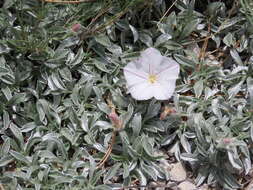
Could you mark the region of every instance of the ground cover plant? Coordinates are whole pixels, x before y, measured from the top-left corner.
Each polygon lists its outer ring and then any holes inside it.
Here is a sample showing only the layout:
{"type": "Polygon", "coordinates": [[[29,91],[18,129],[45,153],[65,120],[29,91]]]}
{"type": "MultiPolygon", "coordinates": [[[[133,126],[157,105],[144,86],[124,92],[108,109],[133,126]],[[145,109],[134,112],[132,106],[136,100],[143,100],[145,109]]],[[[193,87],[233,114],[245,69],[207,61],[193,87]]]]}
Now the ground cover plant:
{"type": "Polygon", "coordinates": [[[161,0],[96,0],[79,3],[61,2],[57,3],[34,0],[6,0],[0,3],[0,182],[0,189],[121,189],[131,186],[146,188],[152,187],[151,182],[170,182],[170,174],[164,163],[175,159],[182,162],[197,186],[206,184],[215,189],[243,189],[249,184],[252,176],[252,156],[253,126],[252,122],[253,98],[253,80],[252,75],[253,53],[253,3],[249,0],[175,0],[171,1],[161,0]],[[173,96],[167,100],[152,99],[139,101],[128,94],[123,69],[128,63],[139,58],[141,53],[149,47],[153,47],[166,57],[170,57],[180,65],[180,71],[173,96]]]}

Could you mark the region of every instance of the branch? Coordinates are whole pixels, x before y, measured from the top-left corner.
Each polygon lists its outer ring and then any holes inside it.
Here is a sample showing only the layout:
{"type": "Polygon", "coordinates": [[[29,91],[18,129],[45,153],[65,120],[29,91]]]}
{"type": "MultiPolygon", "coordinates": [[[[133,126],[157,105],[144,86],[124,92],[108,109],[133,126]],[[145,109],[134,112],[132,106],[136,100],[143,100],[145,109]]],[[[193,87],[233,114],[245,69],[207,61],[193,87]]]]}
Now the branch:
{"type": "Polygon", "coordinates": [[[108,159],[112,151],[113,146],[115,142],[116,134],[117,133],[114,129],[111,139],[111,142],[105,154],[101,160],[98,164],[97,168],[101,168],[108,159]]]}

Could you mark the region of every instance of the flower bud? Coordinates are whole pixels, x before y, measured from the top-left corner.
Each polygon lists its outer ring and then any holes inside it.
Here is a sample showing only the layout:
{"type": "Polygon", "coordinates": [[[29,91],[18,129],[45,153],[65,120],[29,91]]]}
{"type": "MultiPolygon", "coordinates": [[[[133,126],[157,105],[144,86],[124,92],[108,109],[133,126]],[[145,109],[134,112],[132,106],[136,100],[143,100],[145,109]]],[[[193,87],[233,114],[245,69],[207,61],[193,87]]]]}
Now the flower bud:
{"type": "Polygon", "coordinates": [[[121,120],[116,112],[111,112],[108,116],[111,121],[111,122],[117,129],[121,129],[122,127],[122,120],[121,120]]]}
{"type": "Polygon", "coordinates": [[[229,138],[225,138],[222,140],[224,144],[229,144],[234,140],[230,138],[229,138]]]}
{"type": "Polygon", "coordinates": [[[171,114],[175,114],[176,112],[176,110],[175,109],[171,107],[165,106],[165,107],[163,111],[160,115],[160,120],[164,120],[167,116],[171,114]]]}
{"type": "Polygon", "coordinates": [[[73,32],[78,32],[81,28],[81,24],[77,23],[73,25],[72,26],[71,28],[73,32]]]}

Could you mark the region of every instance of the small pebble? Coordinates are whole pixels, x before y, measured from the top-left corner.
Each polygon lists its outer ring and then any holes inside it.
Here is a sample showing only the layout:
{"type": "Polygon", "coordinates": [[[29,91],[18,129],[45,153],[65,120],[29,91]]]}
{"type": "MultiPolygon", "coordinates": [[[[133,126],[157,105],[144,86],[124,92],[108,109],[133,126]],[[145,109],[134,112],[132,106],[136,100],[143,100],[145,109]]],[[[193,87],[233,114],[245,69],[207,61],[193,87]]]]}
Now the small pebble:
{"type": "Polygon", "coordinates": [[[180,183],[178,187],[179,188],[181,189],[179,190],[197,190],[197,187],[192,183],[188,181],[183,181],[185,182],[180,183]]]}
{"type": "Polygon", "coordinates": [[[179,163],[171,164],[170,169],[171,167],[169,174],[170,172],[171,180],[178,181],[182,181],[186,179],[187,175],[185,170],[180,162],[177,162],[179,163]]]}

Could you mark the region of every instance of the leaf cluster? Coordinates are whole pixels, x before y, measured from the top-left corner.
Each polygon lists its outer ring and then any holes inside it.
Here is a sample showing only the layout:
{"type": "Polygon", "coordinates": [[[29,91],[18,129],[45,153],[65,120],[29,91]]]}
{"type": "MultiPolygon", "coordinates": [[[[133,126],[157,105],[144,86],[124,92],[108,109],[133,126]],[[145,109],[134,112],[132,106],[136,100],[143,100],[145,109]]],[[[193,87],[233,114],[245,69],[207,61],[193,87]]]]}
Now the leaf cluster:
{"type": "Polygon", "coordinates": [[[6,0],[0,12],[0,147],[0,182],[10,189],[115,189],[132,185],[136,178],[140,185],[147,185],[152,181],[168,181],[170,178],[168,170],[162,163],[162,158],[167,158],[167,152],[173,152],[178,160],[184,161],[187,167],[192,170],[196,177],[196,184],[200,185],[205,182],[212,186],[230,189],[243,187],[238,181],[243,176],[250,174],[251,166],[253,132],[252,117],[253,101],[252,56],[253,46],[252,39],[253,33],[251,20],[246,15],[251,14],[249,10],[245,11],[245,0],[241,4],[221,2],[183,1],[179,0],[174,3],[163,0],[144,1],[140,0],[100,1],[72,5],[64,4],[45,3],[35,0],[6,0]],[[163,102],[153,100],[140,102],[133,100],[127,91],[122,69],[128,62],[137,58],[142,50],[151,46],[160,50],[163,55],[171,56],[180,64],[181,72],[173,99],[163,102]],[[111,110],[107,100],[112,101],[124,125],[124,129],[118,132],[110,158],[102,170],[95,166],[102,158],[108,147],[114,129],[108,117],[111,110]],[[176,112],[161,120],[160,115],[165,106],[171,106],[176,112]],[[77,33],[70,28],[77,23],[83,26],[77,33]]]}

